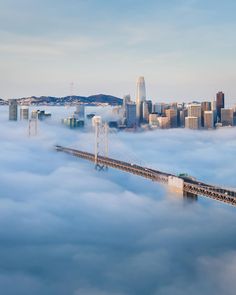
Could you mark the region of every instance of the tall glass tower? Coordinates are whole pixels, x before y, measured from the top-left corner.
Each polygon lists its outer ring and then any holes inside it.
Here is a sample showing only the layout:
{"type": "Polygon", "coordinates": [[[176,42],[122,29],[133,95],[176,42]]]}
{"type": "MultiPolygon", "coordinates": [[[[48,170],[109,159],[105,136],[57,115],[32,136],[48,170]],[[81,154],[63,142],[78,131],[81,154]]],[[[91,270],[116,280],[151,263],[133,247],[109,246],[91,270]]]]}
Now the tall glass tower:
{"type": "Polygon", "coordinates": [[[143,118],[142,113],[143,115],[142,106],[142,102],[145,101],[146,101],[146,90],[144,77],[139,77],[137,82],[136,97],[136,114],[138,125],[142,120],[143,118]]]}

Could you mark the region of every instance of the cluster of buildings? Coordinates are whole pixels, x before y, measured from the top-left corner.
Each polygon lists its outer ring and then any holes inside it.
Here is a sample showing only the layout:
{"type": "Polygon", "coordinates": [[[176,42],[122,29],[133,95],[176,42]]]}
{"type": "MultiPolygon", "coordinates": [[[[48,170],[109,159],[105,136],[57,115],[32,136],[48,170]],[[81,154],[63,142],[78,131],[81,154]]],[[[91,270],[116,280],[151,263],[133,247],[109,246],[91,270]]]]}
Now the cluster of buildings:
{"type": "Polygon", "coordinates": [[[76,106],[76,110],[72,116],[62,119],[62,124],[63,124],[68,127],[73,129],[76,128],[80,128],[84,127],[85,123],[85,105],[83,104],[79,104],[76,106]]]}
{"type": "Polygon", "coordinates": [[[184,103],[178,104],[180,103],[154,103],[150,100],[146,100],[146,90],[144,77],[140,77],[137,82],[136,97],[136,102],[132,101],[130,95],[126,95],[123,100],[122,113],[122,125],[127,128],[136,128],[140,126],[142,127],[148,126],[152,128],[174,128],[183,127],[191,129],[211,129],[223,126],[231,126],[236,125],[236,106],[233,108],[225,108],[225,96],[223,92],[218,92],[215,99],[212,101],[194,102],[186,104],[184,103]]]}
{"type": "MultiPolygon", "coordinates": [[[[113,108],[114,115],[114,120],[108,122],[109,127],[123,129],[150,128],[159,128],[163,129],[170,128],[206,129],[212,129],[223,126],[232,126],[236,125],[236,104],[234,108],[225,108],[225,96],[223,92],[219,92],[216,94],[216,98],[211,101],[184,103],[154,103],[146,98],[146,89],[144,77],[139,77],[137,82],[136,95],[135,101],[132,100],[130,95],[124,96],[122,105],[113,108]],[[118,115],[119,119],[115,119],[115,115],[118,115]]],[[[62,119],[62,124],[71,128],[81,128],[85,126],[85,104],[81,103],[76,105],[76,109],[72,116],[62,119]]],[[[18,116],[18,106],[16,98],[9,100],[9,120],[17,120],[18,116]]],[[[31,112],[31,119],[35,119],[44,120],[52,115],[39,110],[35,110],[31,112]]],[[[28,106],[20,106],[20,120],[29,120],[29,110],[28,106]]],[[[91,120],[95,114],[88,114],[86,119],[91,120]]]]}
{"type": "MultiPolygon", "coordinates": [[[[35,119],[44,120],[51,117],[51,113],[47,113],[43,110],[32,110],[31,114],[30,114],[28,106],[20,106],[20,120],[24,120],[35,119]]],[[[17,121],[18,119],[18,104],[16,99],[10,99],[9,102],[9,120],[12,121],[17,121]]]]}

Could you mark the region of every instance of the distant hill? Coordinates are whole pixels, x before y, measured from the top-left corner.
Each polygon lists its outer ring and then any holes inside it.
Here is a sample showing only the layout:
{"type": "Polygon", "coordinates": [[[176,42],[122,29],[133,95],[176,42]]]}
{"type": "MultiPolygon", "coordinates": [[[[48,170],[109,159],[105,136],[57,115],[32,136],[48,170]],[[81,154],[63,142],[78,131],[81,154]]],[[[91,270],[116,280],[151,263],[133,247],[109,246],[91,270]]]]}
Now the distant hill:
{"type": "Polygon", "coordinates": [[[69,105],[79,103],[79,102],[84,103],[89,105],[108,104],[113,106],[117,105],[121,105],[123,101],[122,99],[114,96],[102,94],[97,94],[99,95],[93,95],[88,97],[82,96],[76,96],[54,97],[48,96],[34,97],[36,96],[19,98],[18,101],[20,104],[31,105],[69,105]]]}
{"type": "Polygon", "coordinates": [[[7,101],[0,98],[0,105],[7,105],[9,103],[7,101]]]}

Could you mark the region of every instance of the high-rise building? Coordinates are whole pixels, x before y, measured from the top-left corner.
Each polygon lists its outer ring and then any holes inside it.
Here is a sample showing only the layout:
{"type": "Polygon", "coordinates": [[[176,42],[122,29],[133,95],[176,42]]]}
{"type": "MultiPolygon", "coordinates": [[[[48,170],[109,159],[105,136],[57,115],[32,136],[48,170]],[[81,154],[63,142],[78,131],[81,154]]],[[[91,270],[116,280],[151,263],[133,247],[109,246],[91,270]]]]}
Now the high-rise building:
{"type": "Polygon", "coordinates": [[[221,119],[221,109],[224,108],[225,104],[225,96],[223,92],[218,92],[216,95],[216,106],[217,116],[219,119],[220,121],[221,119]]]}
{"type": "Polygon", "coordinates": [[[205,111],[204,114],[204,128],[207,129],[213,129],[214,127],[214,115],[213,111],[205,111]]]}
{"type": "Polygon", "coordinates": [[[162,104],[160,103],[155,103],[153,106],[153,112],[158,114],[162,114],[162,104]]]}
{"type": "Polygon", "coordinates": [[[200,128],[201,122],[201,104],[196,103],[192,103],[188,105],[188,117],[197,117],[198,119],[198,128],[200,128]]]}
{"type": "Polygon", "coordinates": [[[137,121],[139,124],[142,120],[143,119],[142,114],[143,114],[142,107],[142,102],[146,100],[146,90],[144,77],[139,77],[137,82],[136,97],[136,113],[137,121]]]}
{"type": "Polygon", "coordinates": [[[207,101],[203,101],[205,102],[201,102],[201,126],[204,127],[204,112],[207,111],[211,111],[211,102],[207,101]]]}
{"type": "Polygon", "coordinates": [[[234,127],[236,124],[236,104],[233,108],[234,116],[233,114],[234,118],[234,127]]]}
{"type": "Polygon", "coordinates": [[[234,125],[233,118],[233,113],[234,113],[232,108],[230,109],[223,109],[222,107],[221,112],[221,120],[222,126],[232,126],[234,125]]]}
{"type": "Polygon", "coordinates": [[[131,97],[128,93],[128,95],[125,95],[123,98],[122,111],[123,109],[123,118],[126,118],[126,105],[131,102],[131,97]]]}
{"type": "Polygon", "coordinates": [[[67,126],[71,128],[72,129],[76,128],[80,128],[84,127],[84,120],[78,120],[74,117],[67,117],[69,118],[62,119],[62,123],[67,126]]]}
{"type": "Polygon", "coordinates": [[[213,99],[211,103],[211,110],[213,111],[214,121],[214,126],[217,122],[217,115],[216,104],[216,100],[213,99]]]}
{"type": "Polygon", "coordinates": [[[152,112],[152,100],[147,100],[148,110],[149,114],[153,113],[152,112]]]}
{"type": "Polygon", "coordinates": [[[158,124],[161,129],[165,129],[170,128],[170,122],[168,117],[157,117],[158,124]]]}
{"type": "Polygon", "coordinates": [[[177,110],[175,109],[168,109],[165,111],[167,118],[168,116],[170,127],[171,128],[176,128],[178,127],[177,120],[177,110]]]}
{"type": "Polygon", "coordinates": [[[74,117],[77,119],[84,119],[85,115],[85,108],[84,104],[80,104],[76,105],[76,111],[74,113],[74,117]]]}
{"type": "Polygon", "coordinates": [[[123,98],[123,108],[125,108],[127,103],[130,103],[131,101],[131,97],[129,93],[127,96],[126,94],[123,98]]]}
{"type": "Polygon", "coordinates": [[[18,109],[17,100],[15,99],[10,99],[9,102],[9,120],[16,121],[17,121],[17,115],[18,109]]]}
{"type": "Polygon", "coordinates": [[[29,118],[29,108],[26,106],[21,106],[20,111],[20,120],[28,120],[29,118]]]}
{"type": "Polygon", "coordinates": [[[189,116],[185,118],[185,128],[197,130],[195,129],[199,129],[199,117],[191,117],[189,116]]]}
{"type": "Polygon", "coordinates": [[[185,119],[188,115],[188,110],[185,108],[183,108],[183,109],[179,111],[179,123],[180,127],[184,127],[185,125],[185,119]]]}
{"type": "Polygon", "coordinates": [[[136,108],[136,104],[134,103],[127,103],[126,106],[126,126],[129,128],[135,128],[137,123],[136,108]]]}
{"type": "Polygon", "coordinates": [[[142,116],[143,120],[141,120],[145,123],[147,123],[149,119],[149,112],[150,114],[149,109],[148,101],[143,101],[142,104],[142,116]]]}
{"type": "Polygon", "coordinates": [[[152,127],[157,127],[158,125],[158,114],[154,113],[150,114],[149,115],[149,125],[152,127]]]}

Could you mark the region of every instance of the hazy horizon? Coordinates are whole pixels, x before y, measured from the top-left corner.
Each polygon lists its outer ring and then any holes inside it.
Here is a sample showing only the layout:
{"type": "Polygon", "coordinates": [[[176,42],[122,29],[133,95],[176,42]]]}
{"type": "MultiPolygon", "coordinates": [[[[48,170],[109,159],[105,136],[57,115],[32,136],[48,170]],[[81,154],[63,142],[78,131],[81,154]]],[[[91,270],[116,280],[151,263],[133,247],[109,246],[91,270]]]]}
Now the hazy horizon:
{"type": "Polygon", "coordinates": [[[236,2],[232,0],[223,1],[181,0],[158,1],[150,0],[146,2],[138,0],[106,1],[108,0],[69,1],[61,0],[57,1],[15,0],[4,1],[0,0],[0,36],[1,40],[0,49],[0,82],[1,86],[0,97],[6,98],[43,95],[60,96],[71,95],[69,83],[74,82],[75,88],[73,93],[86,96],[98,93],[105,93],[121,97],[129,92],[134,97],[137,77],[141,76],[145,77],[147,88],[147,97],[155,101],[164,100],[181,101],[202,99],[207,100],[212,99],[218,91],[223,90],[231,103],[235,102],[236,98],[235,70],[236,66],[235,54],[236,38],[234,33],[236,26],[234,12],[236,8],[236,2]]]}

